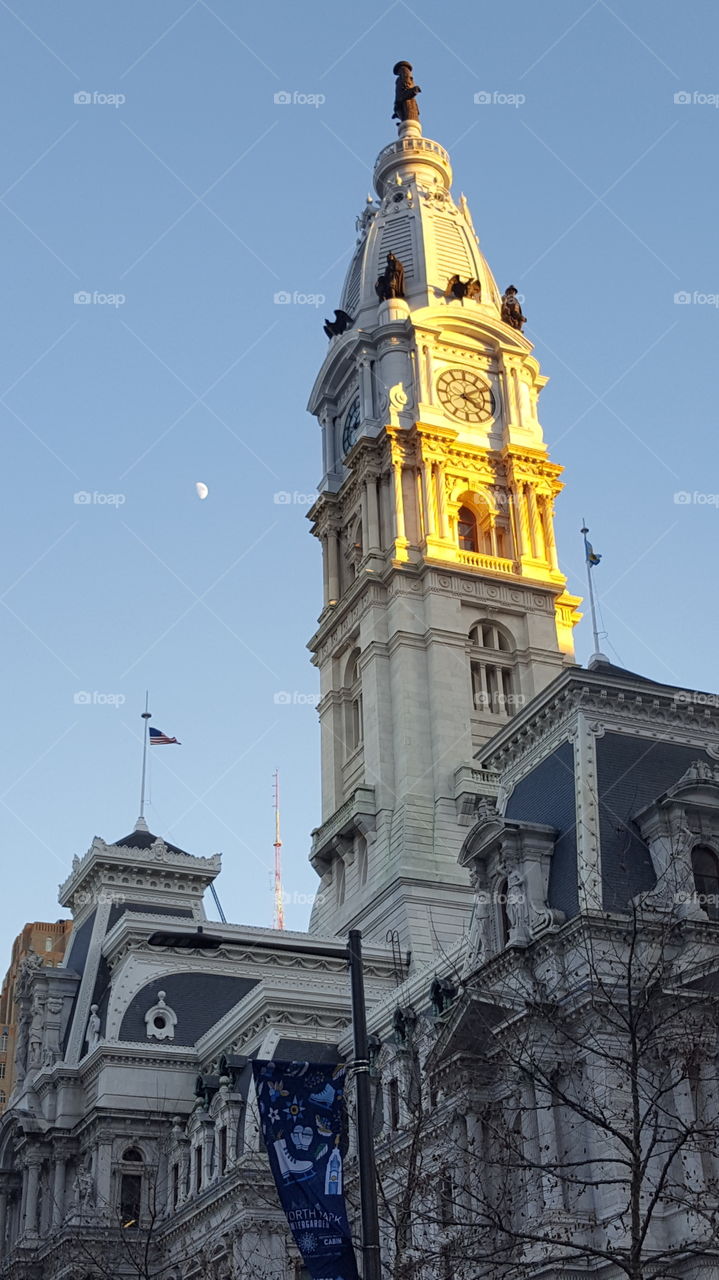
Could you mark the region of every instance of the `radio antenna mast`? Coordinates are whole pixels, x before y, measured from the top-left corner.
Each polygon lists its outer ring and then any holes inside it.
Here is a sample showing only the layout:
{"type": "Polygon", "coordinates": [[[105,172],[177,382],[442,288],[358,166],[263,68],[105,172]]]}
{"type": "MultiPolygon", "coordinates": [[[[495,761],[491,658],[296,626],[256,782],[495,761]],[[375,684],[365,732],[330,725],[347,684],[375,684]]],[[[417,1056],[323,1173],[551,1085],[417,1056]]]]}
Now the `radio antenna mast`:
{"type": "Polygon", "coordinates": [[[285,927],[284,914],[284,900],[282,882],[281,858],[282,842],[280,832],[280,792],[279,771],[275,771],[273,788],[274,798],[275,831],[274,854],[274,928],[283,931],[285,927]]]}

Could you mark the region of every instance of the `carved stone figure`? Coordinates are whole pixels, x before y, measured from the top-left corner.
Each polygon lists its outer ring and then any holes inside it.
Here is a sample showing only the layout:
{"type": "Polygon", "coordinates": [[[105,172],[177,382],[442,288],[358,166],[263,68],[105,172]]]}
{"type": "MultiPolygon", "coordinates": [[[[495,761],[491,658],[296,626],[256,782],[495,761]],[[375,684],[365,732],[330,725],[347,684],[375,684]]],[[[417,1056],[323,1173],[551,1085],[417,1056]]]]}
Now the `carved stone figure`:
{"type": "Polygon", "coordinates": [[[419,119],[419,108],[415,97],[421,91],[420,87],[414,84],[411,64],[405,61],[400,61],[394,66],[393,73],[396,77],[394,109],[392,119],[396,119],[400,122],[419,119]]]}
{"type": "Polygon", "coordinates": [[[375,285],[375,290],[379,299],[383,301],[393,298],[404,298],[404,267],[391,250],[387,255],[385,270],[378,278],[375,285]]]}
{"type": "Polygon", "coordinates": [[[524,904],[526,895],[522,873],[517,868],[510,872],[508,879],[506,909],[507,915],[510,925],[510,940],[515,940],[522,930],[524,923],[524,904]]]}
{"type": "Polygon", "coordinates": [[[29,1031],[29,1041],[28,1068],[38,1067],[41,1063],[44,1025],[44,1002],[39,995],[35,994],[32,1005],[31,1014],[31,1021],[29,1031]]]}
{"type": "Polygon", "coordinates": [[[518,292],[515,286],[508,286],[502,297],[501,317],[504,322],[514,329],[521,332],[524,324],[527,321],[527,317],[523,315],[521,306],[517,297],[518,292]]]}
{"type": "Polygon", "coordinates": [[[325,318],[323,327],[325,333],[329,339],[345,332],[353,323],[352,317],[342,310],[335,309],[334,313],[335,319],[332,321],[325,318]]]}
{"type": "Polygon", "coordinates": [[[92,1052],[99,1042],[101,1021],[98,1012],[98,1005],[92,1004],[85,1039],[87,1046],[87,1050],[88,1054],[92,1052]]]}
{"type": "Polygon", "coordinates": [[[95,1204],[95,1188],[93,1176],[89,1164],[78,1171],[73,1190],[73,1209],[81,1214],[95,1204]]]}
{"type": "Polygon", "coordinates": [[[445,291],[445,297],[452,297],[458,299],[463,303],[465,297],[478,302],[481,301],[481,285],[478,279],[471,278],[466,281],[460,279],[459,275],[455,274],[448,281],[445,291]]]}

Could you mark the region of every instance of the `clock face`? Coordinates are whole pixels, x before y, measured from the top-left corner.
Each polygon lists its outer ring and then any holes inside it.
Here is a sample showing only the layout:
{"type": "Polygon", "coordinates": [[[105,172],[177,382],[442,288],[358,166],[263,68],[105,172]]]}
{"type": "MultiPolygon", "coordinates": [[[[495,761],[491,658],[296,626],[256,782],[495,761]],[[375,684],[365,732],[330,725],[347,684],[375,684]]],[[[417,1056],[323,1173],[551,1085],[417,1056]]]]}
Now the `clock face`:
{"type": "Polygon", "coordinates": [[[494,395],[480,375],[472,371],[463,369],[448,369],[441,374],[437,383],[438,394],[442,404],[449,414],[458,420],[467,423],[485,422],[491,420],[495,414],[496,406],[494,395]]]}
{"type": "Polygon", "coordinates": [[[351,403],[346,411],[343,423],[342,445],[343,453],[346,454],[351,448],[355,441],[360,422],[360,406],[359,397],[356,397],[351,403]]]}

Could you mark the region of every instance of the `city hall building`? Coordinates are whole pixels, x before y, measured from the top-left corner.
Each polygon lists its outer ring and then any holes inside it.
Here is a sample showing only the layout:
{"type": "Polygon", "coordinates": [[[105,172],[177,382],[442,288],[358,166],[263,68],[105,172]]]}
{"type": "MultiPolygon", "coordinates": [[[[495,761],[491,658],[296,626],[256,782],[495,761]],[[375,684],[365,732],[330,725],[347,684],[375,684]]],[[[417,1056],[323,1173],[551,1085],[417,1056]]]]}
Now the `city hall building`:
{"type": "MultiPolygon", "coordinates": [[[[376,157],[374,191],[357,217],[357,242],[308,407],[319,423],[322,480],[309,518],[323,558],[322,605],[310,651],[320,674],[322,810],[310,854],[319,885],[308,934],[212,923],[223,942],[214,952],[183,944],[205,923],[203,898],[220,871],[220,857],[196,856],[138,825],[118,840],[95,838],[61,885],[59,899],[74,920],[63,962],[52,968],[31,954],[18,967],[13,1090],[0,1120],[0,1275],[30,1280],[149,1277],[165,1280],[295,1280],[304,1266],[285,1224],[263,1149],[251,1069],[252,1059],[351,1060],[352,1046],[345,940],[351,927],[363,934],[384,1273],[393,1277],[503,1277],[714,1280],[719,1275],[717,1106],[719,887],[719,740],[714,700],[633,674],[595,655],[586,670],[575,662],[572,635],[580,601],[568,592],[553,532],[561,466],[548,456],[538,412],[544,377],[524,329],[521,300],[513,286],[499,288],[482,253],[467,200],[453,195],[451,158],[441,144],[422,134],[408,63],[396,66],[399,133],[376,157]]],[[[347,1196],[359,1237],[351,1095],[347,1196]]]]}

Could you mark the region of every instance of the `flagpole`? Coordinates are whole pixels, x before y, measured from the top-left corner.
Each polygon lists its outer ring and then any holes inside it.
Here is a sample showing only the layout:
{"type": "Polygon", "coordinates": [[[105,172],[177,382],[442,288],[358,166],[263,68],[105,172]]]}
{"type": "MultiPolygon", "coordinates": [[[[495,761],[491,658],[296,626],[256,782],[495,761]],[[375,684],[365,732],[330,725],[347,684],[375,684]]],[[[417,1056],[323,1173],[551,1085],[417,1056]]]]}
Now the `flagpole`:
{"type": "Polygon", "coordinates": [[[140,804],[140,811],[135,830],[147,830],[144,814],[146,782],[147,747],[148,733],[148,727],[147,723],[152,716],[148,709],[149,697],[148,691],[146,691],[145,711],[140,715],[143,720],[143,745],[140,804]]]}
{"type": "Polygon", "coordinates": [[[594,651],[589,660],[597,659],[607,661],[606,655],[603,654],[600,649],[595,600],[591,571],[592,567],[587,552],[587,537],[589,530],[583,519],[583,526],[580,531],[583,535],[585,550],[585,558],[593,634],[594,646],[594,651]]]}

